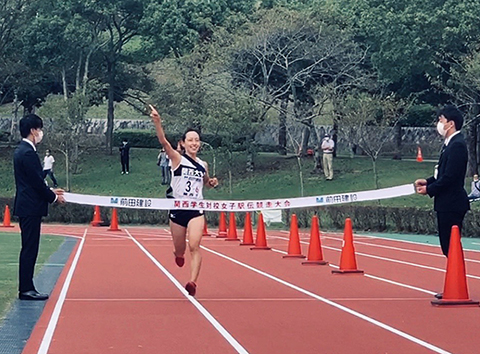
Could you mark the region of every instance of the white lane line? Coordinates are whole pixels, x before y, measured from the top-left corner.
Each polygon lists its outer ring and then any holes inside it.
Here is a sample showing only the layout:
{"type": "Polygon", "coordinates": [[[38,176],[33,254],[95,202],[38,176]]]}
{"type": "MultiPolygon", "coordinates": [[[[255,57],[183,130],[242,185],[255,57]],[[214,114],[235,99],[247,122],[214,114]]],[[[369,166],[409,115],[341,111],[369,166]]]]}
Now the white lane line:
{"type": "MultiPolygon", "coordinates": [[[[123,298],[113,299],[91,298],[70,298],[65,300],[68,302],[138,302],[187,302],[188,300],[184,298],[165,298],[161,299],[157,298],[123,298]]],[[[304,301],[311,302],[316,301],[315,299],[302,297],[297,297],[295,298],[201,298],[201,301],[216,302],[254,302],[258,301],[265,302],[280,302],[284,301],[291,302],[299,301],[304,302],[304,301]]],[[[395,300],[400,300],[400,298],[395,298],[395,300]]],[[[375,300],[373,299],[367,299],[370,300],[375,300]]],[[[424,298],[421,300],[425,300],[424,298]]]]}
{"type": "Polygon", "coordinates": [[[161,265],[153,255],[146,250],[144,246],[139,242],[125,229],[125,231],[131,238],[135,243],[145,254],[166,276],[197,309],[214,327],[230,344],[238,353],[248,354],[248,352],[209,312],[193,297],[188,295],[187,291],[183,287],[173,275],[167,271],[167,269],[161,265]]]}
{"type": "MultiPolygon", "coordinates": [[[[365,257],[377,259],[389,262],[397,263],[411,266],[424,269],[432,270],[444,273],[447,270],[434,267],[423,265],[417,263],[413,263],[389,258],[378,256],[367,254],[360,252],[355,252],[356,255],[364,256],[365,257]]],[[[336,251],[341,252],[341,249],[336,248],[328,246],[322,245],[322,249],[327,249],[336,251]]],[[[466,277],[474,279],[480,279],[480,276],[472,275],[467,274],[466,277]]],[[[279,239],[288,240],[288,238],[284,238],[280,236],[270,236],[279,239]]],[[[301,241],[299,243],[308,244],[307,242],[301,241]]],[[[430,293],[432,292],[427,292],[430,293]]]]}
{"type": "Polygon", "coordinates": [[[437,353],[444,354],[450,354],[449,352],[411,335],[372,318],[362,314],[345,306],[336,303],[295,285],[281,279],[230,257],[202,246],[199,247],[211,253],[230,261],[254,272],[288,287],[320,301],[372,324],[417,344],[437,353]]]}
{"type": "Polygon", "coordinates": [[[56,303],[51,317],[46,330],[40,346],[37,354],[47,354],[49,347],[51,343],[56,326],[58,322],[59,316],[61,312],[71,281],[81,253],[83,248],[87,232],[87,229],[85,229],[84,233],[79,245],[76,253],[69,270],[64,283],[58,299],[56,303]]]}
{"type": "MultiPolygon", "coordinates": [[[[365,242],[357,241],[355,238],[354,243],[357,244],[366,245],[366,246],[382,248],[388,249],[405,252],[425,255],[442,258],[446,257],[443,254],[427,252],[402,248],[391,246],[374,244],[365,242]]],[[[465,258],[465,262],[480,263],[480,260],[465,258]]],[[[343,242],[343,240],[335,237],[330,237],[326,236],[325,238],[331,239],[336,241],[343,242]]]]}
{"type": "MultiPolygon", "coordinates": [[[[373,279],[406,288],[425,293],[430,295],[434,295],[438,292],[435,292],[421,288],[413,286],[408,284],[402,283],[388,279],[364,273],[364,276],[373,279]]],[[[288,254],[287,252],[280,250],[272,248],[272,251],[283,254],[288,254]]],[[[338,269],[340,267],[329,262],[330,267],[338,269]]],[[[340,251],[342,251],[338,249],[334,250],[340,251]]],[[[277,237],[280,238],[282,237],[277,237]]],[[[321,246],[324,247],[326,246],[321,246]]]]}
{"type": "MultiPolygon", "coordinates": [[[[55,234],[47,232],[46,233],[45,237],[46,236],[63,237],[69,237],[78,239],[82,239],[82,237],[81,236],[77,236],[65,234],[55,234]]],[[[44,237],[44,235],[40,236],[43,237],[44,237]]]]}
{"type": "MultiPolygon", "coordinates": [[[[403,243],[407,243],[426,246],[439,248],[441,246],[438,244],[436,245],[432,244],[428,244],[420,242],[407,240],[395,239],[384,237],[368,235],[361,235],[368,238],[375,239],[385,240],[403,243]]],[[[480,250],[479,250],[464,248],[464,252],[465,251],[480,253],[480,250]]],[[[476,244],[473,241],[472,244],[476,244]]],[[[480,243],[477,243],[478,244],[476,245],[480,245],[480,243]]]]}

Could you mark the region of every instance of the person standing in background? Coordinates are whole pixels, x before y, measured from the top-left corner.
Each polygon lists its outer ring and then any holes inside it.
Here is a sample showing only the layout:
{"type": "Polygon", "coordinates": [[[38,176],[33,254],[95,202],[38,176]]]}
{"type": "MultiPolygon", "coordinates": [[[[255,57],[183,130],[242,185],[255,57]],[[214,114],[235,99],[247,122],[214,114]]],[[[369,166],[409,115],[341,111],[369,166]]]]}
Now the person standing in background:
{"type": "Polygon", "coordinates": [[[46,152],[44,159],[43,176],[45,180],[48,175],[54,184],[54,188],[58,188],[58,184],[53,172],[53,165],[55,161],[54,157],[51,154],[49,149],[47,149],[46,152]]]}
{"type": "Polygon", "coordinates": [[[332,180],[333,178],[333,155],[335,144],[333,140],[334,139],[331,139],[329,134],[326,134],[322,142],[321,149],[322,147],[323,153],[323,161],[324,175],[325,173],[326,180],[332,180]]]}
{"type": "Polygon", "coordinates": [[[170,184],[170,172],[169,159],[163,146],[157,158],[157,165],[161,168],[162,178],[162,185],[166,185],[170,184]]]}
{"type": "Polygon", "coordinates": [[[128,143],[127,139],[123,139],[122,144],[123,145],[119,148],[121,161],[122,169],[121,175],[122,174],[129,174],[129,154],[130,146],[128,143]]]}
{"type": "Polygon", "coordinates": [[[477,174],[476,173],[473,177],[473,180],[471,184],[471,192],[468,196],[468,199],[471,201],[480,198],[480,183],[479,178],[477,174]]]}
{"type": "Polygon", "coordinates": [[[43,138],[43,120],[33,113],[22,118],[19,123],[20,133],[23,138],[14,153],[14,173],[16,189],[13,214],[19,217],[19,224],[21,231],[21,249],[19,259],[19,300],[47,300],[50,295],[40,293],[36,290],[33,280],[35,265],[37,259],[39,247],[42,217],[47,216],[48,212],[48,205],[55,202],[64,203],[63,189],[51,189],[45,184],[42,166],[36,148],[43,138]]]}

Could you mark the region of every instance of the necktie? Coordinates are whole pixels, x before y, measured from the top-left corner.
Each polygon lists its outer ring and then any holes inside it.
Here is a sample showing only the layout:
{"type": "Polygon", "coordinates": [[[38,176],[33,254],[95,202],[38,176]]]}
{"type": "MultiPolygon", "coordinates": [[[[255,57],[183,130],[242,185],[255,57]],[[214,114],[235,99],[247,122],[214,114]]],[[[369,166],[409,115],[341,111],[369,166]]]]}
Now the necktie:
{"type": "Polygon", "coordinates": [[[443,144],[440,154],[441,156],[445,150],[447,146],[444,144],[443,144]]]}

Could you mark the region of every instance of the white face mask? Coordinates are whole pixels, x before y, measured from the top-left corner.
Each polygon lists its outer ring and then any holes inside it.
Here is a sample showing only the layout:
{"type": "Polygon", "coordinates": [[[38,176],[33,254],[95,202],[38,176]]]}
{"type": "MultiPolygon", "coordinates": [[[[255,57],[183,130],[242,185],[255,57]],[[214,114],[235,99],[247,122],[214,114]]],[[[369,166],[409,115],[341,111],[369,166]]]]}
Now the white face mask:
{"type": "Polygon", "coordinates": [[[446,130],[445,131],[444,123],[439,121],[437,124],[437,130],[439,134],[443,137],[445,137],[447,132],[450,128],[449,128],[446,130]]]}
{"type": "Polygon", "coordinates": [[[38,136],[35,136],[35,143],[38,144],[42,141],[43,137],[44,134],[42,130],[40,130],[38,136]]]}

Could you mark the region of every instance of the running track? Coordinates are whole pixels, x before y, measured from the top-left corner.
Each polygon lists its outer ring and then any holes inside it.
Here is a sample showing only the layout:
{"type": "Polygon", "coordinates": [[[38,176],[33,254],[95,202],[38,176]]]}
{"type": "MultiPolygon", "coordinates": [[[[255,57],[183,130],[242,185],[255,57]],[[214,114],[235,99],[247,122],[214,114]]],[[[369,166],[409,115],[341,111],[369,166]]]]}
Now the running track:
{"type": "MultiPolygon", "coordinates": [[[[23,354],[130,353],[331,353],[335,354],[418,353],[480,353],[480,307],[440,308],[431,306],[432,295],[443,288],[445,260],[437,246],[366,236],[354,236],[358,268],[365,271],[365,275],[334,275],[330,273],[339,262],[342,234],[322,233],[323,254],[331,266],[302,266],[300,259],[283,259],[288,243],[288,231],[267,231],[269,245],[273,251],[251,251],[249,247],[211,237],[203,238],[203,262],[196,298],[189,297],[182,288],[188,279],[189,257],[184,268],[175,267],[169,231],[163,228],[123,227],[121,232],[109,232],[104,228],[44,225],[42,233],[75,236],[78,242],[24,350],[23,354]]],[[[465,251],[470,298],[480,299],[480,252],[465,251]]],[[[307,253],[309,236],[307,231],[301,235],[303,251],[307,253]]]]}

